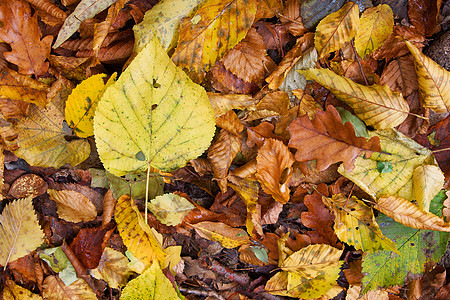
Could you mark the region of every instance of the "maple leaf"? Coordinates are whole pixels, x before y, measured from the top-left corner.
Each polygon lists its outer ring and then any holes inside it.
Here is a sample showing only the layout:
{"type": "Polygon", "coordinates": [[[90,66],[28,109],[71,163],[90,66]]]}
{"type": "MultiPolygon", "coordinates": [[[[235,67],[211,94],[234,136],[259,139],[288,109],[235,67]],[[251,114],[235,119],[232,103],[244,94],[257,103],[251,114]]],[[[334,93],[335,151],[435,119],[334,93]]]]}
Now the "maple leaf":
{"type": "Polygon", "coordinates": [[[381,149],[378,138],[372,138],[368,141],[363,137],[357,137],[351,123],[342,124],[339,114],[333,106],[328,106],[326,112],[319,111],[312,122],[307,116],[303,116],[293,121],[288,129],[291,135],[289,146],[297,149],[295,156],[297,161],[304,162],[315,159],[318,161],[316,166],[319,171],[324,170],[334,163],[342,161],[345,169],[352,170],[355,159],[363,153],[370,155],[373,151],[380,152],[381,149]]]}
{"type": "Polygon", "coordinates": [[[44,37],[41,41],[37,18],[37,14],[32,16],[29,4],[23,1],[17,0],[9,0],[0,4],[0,18],[2,21],[2,25],[0,28],[0,39],[10,44],[12,51],[3,53],[6,59],[10,62],[17,65],[20,73],[28,75],[34,74],[37,75],[42,75],[46,73],[50,64],[44,61],[49,57],[53,38],[51,35],[44,37]]]}

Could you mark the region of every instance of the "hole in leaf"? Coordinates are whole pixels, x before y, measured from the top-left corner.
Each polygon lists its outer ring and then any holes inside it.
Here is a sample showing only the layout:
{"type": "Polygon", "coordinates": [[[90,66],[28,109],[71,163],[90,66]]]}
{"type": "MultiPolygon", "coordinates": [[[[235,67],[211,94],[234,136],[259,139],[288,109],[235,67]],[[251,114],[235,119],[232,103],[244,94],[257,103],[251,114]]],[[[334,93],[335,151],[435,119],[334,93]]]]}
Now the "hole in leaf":
{"type": "Polygon", "coordinates": [[[158,106],[157,104],[153,104],[151,107],[151,109],[152,111],[156,109],[158,106]]]}
{"type": "Polygon", "coordinates": [[[158,88],[162,86],[156,81],[158,80],[154,79],[153,79],[153,86],[154,88],[158,88]]]}

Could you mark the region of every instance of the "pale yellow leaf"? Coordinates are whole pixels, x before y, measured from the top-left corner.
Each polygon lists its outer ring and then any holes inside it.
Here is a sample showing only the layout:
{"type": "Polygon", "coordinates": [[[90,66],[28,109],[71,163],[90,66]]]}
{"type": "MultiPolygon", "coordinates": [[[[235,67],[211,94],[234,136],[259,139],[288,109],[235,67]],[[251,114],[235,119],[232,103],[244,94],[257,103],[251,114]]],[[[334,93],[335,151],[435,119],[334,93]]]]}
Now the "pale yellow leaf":
{"type": "Polygon", "coordinates": [[[94,269],[90,270],[91,274],[97,279],[101,279],[107,282],[110,287],[117,289],[122,287],[126,285],[129,277],[132,273],[132,271],[129,267],[129,261],[127,257],[120,252],[109,247],[106,247],[102,255],[98,266],[94,269]]]}
{"type": "Polygon", "coordinates": [[[171,226],[175,226],[181,223],[186,215],[193,209],[196,207],[185,198],[178,195],[171,193],[162,195],[158,196],[152,200],[148,203],[148,207],[151,211],[161,223],[171,226]]]}
{"type": "Polygon", "coordinates": [[[40,227],[32,205],[32,196],[26,198],[14,201],[6,205],[0,217],[0,266],[5,266],[10,262],[25,256],[38,247],[44,242],[44,233],[40,227]]]}
{"type": "Polygon", "coordinates": [[[444,175],[438,166],[434,165],[420,165],[414,169],[413,182],[415,198],[417,202],[420,209],[428,213],[431,201],[438,192],[443,188],[444,184],[444,175]]]}
{"type": "Polygon", "coordinates": [[[56,202],[58,216],[62,219],[71,222],[80,222],[91,221],[95,219],[97,215],[96,209],[93,203],[86,197],[80,193],[76,192],[77,191],[63,190],[59,191],[51,189],[48,189],[47,192],[52,200],[56,202]]]}
{"type": "Polygon", "coordinates": [[[66,286],[58,276],[49,275],[51,276],[46,277],[42,285],[42,294],[44,299],[53,300],[97,300],[97,297],[90,287],[88,285],[84,279],[79,279],[68,286],[66,286]]]}
{"type": "Polygon", "coordinates": [[[217,222],[204,221],[199,223],[193,224],[192,225],[200,236],[213,241],[218,241],[223,247],[231,249],[232,248],[238,247],[244,244],[250,243],[249,237],[245,231],[241,229],[237,228],[233,228],[223,223],[217,222]]]}

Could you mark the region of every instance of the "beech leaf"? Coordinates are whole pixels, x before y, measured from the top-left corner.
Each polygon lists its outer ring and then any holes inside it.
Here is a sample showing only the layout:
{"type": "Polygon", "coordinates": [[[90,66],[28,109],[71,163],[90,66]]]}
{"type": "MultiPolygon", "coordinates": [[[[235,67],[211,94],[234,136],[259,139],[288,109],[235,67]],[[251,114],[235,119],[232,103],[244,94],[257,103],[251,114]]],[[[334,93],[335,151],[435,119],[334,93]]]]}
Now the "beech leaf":
{"type": "Polygon", "coordinates": [[[394,92],[385,85],[381,86],[375,84],[371,86],[365,86],[358,84],[347,78],[337,75],[333,71],[326,69],[309,69],[311,70],[298,71],[308,79],[315,81],[331,91],[337,97],[343,101],[351,107],[359,118],[369,125],[373,126],[378,129],[392,128],[400,124],[407,118],[409,111],[409,106],[400,93],[394,92]]]}
{"type": "Polygon", "coordinates": [[[96,209],[93,203],[86,197],[80,193],[74,191],[68,190],[56,191],[58,190],[49,189],[47,191],[50,197],[50,199],[56,202],[57,209],[58,215],[60,218],[70,222],[80,222],[91,221],[95,219],[97,215],[96,209]]]}
{"type": "Polygon", "coordinates": [[[106,169],[118,177],[130,172],[145,171],[150,166],[166,171],[172,170],[183,166],[190,160],[198,157],[209,145],[214,133],[214,114],[206,93],[202,87],[192,82],[185,73],[174,65],[160,45],[156,37],[154,37],[136,57],[115,83],[107,89],[98,105],[94,120],[94,130],[99,156],[106,169]]]}
{"type": "Polygon", "coordinates": [[[89,286],[84,279],[79,279],[71,284],[67,286],[62,282],[60,278],[56,276],[51,275],[46,277],[42,285],[42,295],[45,299],[49,299],[51,300],[56,299],[76,299],[91,300],[95,300],[98,298],[89,286]]]}
{"type": "Polygon", "coordinates": [[[226,223],[217,222],[204,221],[192,225],[198,234],[206,239],[214,241],[218,241],[223,247],[231,249],[246,244],[250,243],[249,237],[245,231],[241,229],[231,227],[225,224],[226,223]]]}
{"type": "Polygon", "coordinates": [[[6,205],[0,217],[0,266],[6,267],[9,262],[16,260],[28,254],[41,245],[44,241],[44,233],[40,227],[32,205],[32,196],[26,198],[20,199],[7,204],[6,205]]]}
{"type": "Polygon", "coordinates": [[[339,114],[333,106],[328,106],[326,112],[318,111],[315,117],[312,121],[306,115],[294,120],[288,128],[291,138],[289,142],[289,146],[297,149],[295,156],[296,161],[304,162],[315,159],[317,160],[316,166],[319,171],[324,170],[334,163],[344,161],[343,165],[346,170],[352,170],[355,159],[364,153],[369,156],[373,151],[380,152],[381,149],[378,138],[373,137],[368,141],[363,137],[357,137],[351,123],[342,124],[339,114]]]}
{"type": "Polygon", "coordinates": [[[215,62],[219,59],[229,50],[238,44],[247,34],[254,21],[258,5],[258,1],[254,0],[206,0],[198,9],[192,17],[183,19],[181,23],[180,32],[177,47],[171,59],[180,67],[187,69],[194,73],[192,76],[196,82],[201,82],[205,74],[215,62]]]}
{"type": "Polygon", "coordinates": [[[413,44],[406,40],[405,42],[408,48],[414,57],[415,61],[415,67],[418,78],[420,92],[424,107],[428,107],[438,113],[445,113],[450,111],[450,72],[446,70],[442,67],[419,51],[413,44]]]}
{"type": "Polygon", "coordinates": [[[161,223],[171,226],[175,226],[181,223],[186,215],[193,209],[196,207],[192,204],[185,198],[173,193],[169,193],[162,195],[158,196],[149,203],[148,207],[151,211],[161,223]]]}
{"type": "Polygon", "coordinates": [[[436,195],[444,186],[444,175],[437,165],[422,165],[414,168],[413,178],[414,194],[420,209],[428,213],[431,201],[436,195]]]}
{"type": "Polygon", "coordinates": [[[360,24],[359,13],[359,9],[357,4],[353,2],[348,2],[337,11],[328,15],[320,21],[316,29],[315,38],[315,46],[319,54],[320,59],[329,53],[341,49],[345,43],[350,41],[355,35],[360,24]]]}

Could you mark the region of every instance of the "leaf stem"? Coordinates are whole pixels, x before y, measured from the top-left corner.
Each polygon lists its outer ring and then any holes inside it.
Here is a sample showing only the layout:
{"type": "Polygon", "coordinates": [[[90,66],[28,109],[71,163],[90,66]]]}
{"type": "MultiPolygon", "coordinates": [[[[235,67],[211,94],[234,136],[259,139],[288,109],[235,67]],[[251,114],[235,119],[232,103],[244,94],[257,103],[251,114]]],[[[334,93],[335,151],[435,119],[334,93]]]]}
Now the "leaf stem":
{"type": "Polygon", "coordinates": [[[448,148],[437,149],[439,150],[433,150],[432,153],[437,153],[445,151],[449,151],[450,149],[450,147],[446,147],[448,148]]]}
{"type": "Polygon", "coordinates": [[[150,168],[150,164],[148,164],[147,174],[146,179],[146,187],[145,204],[145,223],[148,224],[148,218],[147,220],[148,212],[148,202],[149,186],[150,168]]]}

